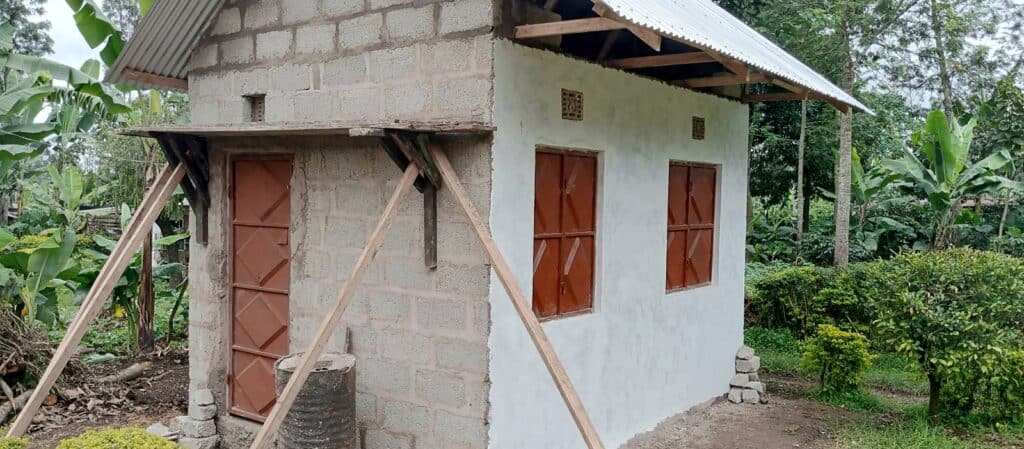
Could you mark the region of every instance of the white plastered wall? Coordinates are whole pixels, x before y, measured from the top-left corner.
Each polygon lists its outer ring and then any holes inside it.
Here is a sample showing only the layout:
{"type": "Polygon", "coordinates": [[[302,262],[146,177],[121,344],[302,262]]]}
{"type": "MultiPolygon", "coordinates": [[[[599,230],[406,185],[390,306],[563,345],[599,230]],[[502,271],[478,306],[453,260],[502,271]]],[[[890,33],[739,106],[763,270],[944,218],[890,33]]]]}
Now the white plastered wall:
{"type": "MultiPolygon", "coordinates": [[[[742,343],[748,116],[745,104],[686,90],[589,63],[499,40],[495,45],[495,126],[491,226],[496,240],[527,293],[531,295],[535,147],[541,145],[599,152],[598,207],[595,312],[543,324],[607,447],[614,448],[666,418],[726,392],[734,367],[734,354],[742,343]],[[666,295],[667,186],[670,159],[720,165],[714,285],[666,295]],[[575,123],[561,119],[561,88],[584,92],[584,121],[575,123]],[[691,119],[694,115],[706,118],[706,141],[691,140],[691,119]]],[[[577,449],[586,447],[498,279],[491,279],[492,306],[490,448],[495,449],[577,449]]]]}

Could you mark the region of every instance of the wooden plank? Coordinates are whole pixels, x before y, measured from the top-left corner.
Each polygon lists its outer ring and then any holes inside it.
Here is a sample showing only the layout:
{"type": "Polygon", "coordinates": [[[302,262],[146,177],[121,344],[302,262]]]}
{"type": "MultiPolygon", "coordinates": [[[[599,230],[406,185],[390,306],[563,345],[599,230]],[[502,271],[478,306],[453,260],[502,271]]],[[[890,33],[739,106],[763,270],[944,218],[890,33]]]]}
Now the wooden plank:
{"type": "Polygon", "coordinates": [[[685,79],[671,82],[674,84],[690,88],[702,88],[728,86],[764,82],[768,79],[762,74],[756,73],[748,76],[736,75],[721,75],[709,77],[685,79]]]}
{"type": "Polygon", "coordinates": [[[610,60],[605,63],[606,66],[622,69],[635,69],[694,64],[711,63],[717,61],[705,52],[690,52],[688,53],[669,54],[641,57],[625,58],[610,60]]]}
{"type": "Polygon", "coordinates": [[[399,210],[402,201],[411,188],[418,173],[417,167],[410,164],[406,169],[402,178],[390,199],[378,223],[369,238],[365,247],[356,262],[349,277],[343,285],[332,308],[322,322],[311,344],[302,356],[300,361],[252,444],[250,449],[267,449],[277,431],[323,351],[330,338],[336,329],[344,312],[350,303],[358,286],[371,262],[379,250],[385,234],[399,210]]]}
{"type": "Polygon", "coordinates": [[[121,134],[144,137],[152,137],[158,133],[183,134],[198,137],[250,137],[273,136],[349,136],[349,130],[356,128],[374,128],[422,132],[461,134],[487,134],[496,130],[492,123],[483,121],[437,120],[421,121],[397,120],[395,121],[341,121],[269,123],[265,122],[250,122],[226,125],[151,125],[122,130],[121,134]]]}
{"type": "Polygon", "coordinates": [[[516,39],[528,39],[562,35],[607,31],[626,29],[627,25],[623,23],[601,17],[593,18],[577,19],[538,24],[533,24],[517,26],[515,36],[516,39]]]}
{"type": "Polygon", "coordinates": [[[808,99],[811,97],[806,94],[801,94],[790,92],[778,92],[775,93],[749,94],[742,97],[742,101],[745,103],[771,102],[780,101],[798,101],[808,99]]]}
{"type": "Polygon", "coordinates": [[[161,183],[156,184],[137,211],[129,228],[131,232],[123,235],[95,281],[75,318],[54,354],[51,361],[26,404],[7,433],[7,437],[18,437],[24,434],[45,398],[77,348],[89,325],[102,310],[106,299],[111,293],[121,275],[127,267],[143,240],[151,235],[151,229],[163,208],[184,176],[184,167],[180,165],[173,168],[168,167],[160,177],[161,183]]]}
{"type": "Polygon", "coordinates": [[[580,398],[531,307],[511,269],[492,237],[487,226],[481,217],[446,156],[437,146],[430,147],[431,155],[436,162],[446,184],[466,214],[475,233],[483,245],[499,278],[555,383],[589,449],[604,449],[603,444],[580,398]]]}
{"type": "Polygon", "coordinates": [[[188,80],[182,79],[174,78],[126,68],[122,70],[122,76],[127,80],[145,84],[154,85],[177,90],[188,91],[188,80]]]}
{"type": "Polygon", "coordinates": [[[437,189],[432,185],[427,185],[423,191],[424,223],[424,255],[425,265],[430,269],[436,269],[438,265],[437,246],[437,189]]]}
{"type": "Polygon", "coordinates": [[[639,39],[655,51],[661,51],[662,39],[661,35],[650,29],[633,24],[619,16],[612,10],[602,3],[595,3],[593,10],[600,16],[625,24],[627,29],[639,39]]]}
{"type": "Polygon", "coordinates": [[[418,147],[414,137],[400,132],[390,131],[388,134],[405,156],[419,168],[420,174],[424,177],[436,188],[440,187],[442,183],[441,177],[433,163],[427,160],[425,150],[418,147]]]}

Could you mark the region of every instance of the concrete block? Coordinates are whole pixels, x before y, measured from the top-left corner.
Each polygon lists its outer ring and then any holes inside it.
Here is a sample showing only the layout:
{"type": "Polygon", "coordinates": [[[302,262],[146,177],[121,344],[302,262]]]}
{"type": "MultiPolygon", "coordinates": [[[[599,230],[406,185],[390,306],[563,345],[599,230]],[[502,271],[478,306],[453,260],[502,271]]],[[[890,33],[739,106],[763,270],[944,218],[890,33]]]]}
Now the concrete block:
{"type": "Polygon", "coordinates": [[[484,416],[488,409],[490,388],[490,383],[485,376],[475,378],[471,376],[465,376],[466,386],[466,398],[467,402],[465,407],[466,413],[479,413],[479,416],[484,416]]]}
{"type": "Polygon", "coordinates": [[[199,69],[214,66],[218,63],[218,46],[215,44],[206,44],[198,47],[193,53],[191,57],[189,67],[192,69],[199,69]]]}
{"type": "Polygon", "coordinates": [[[328,216],[326,220],[324,243],[330,247],[339,248],[361,249],[364,245],[371,231],[371,226],[369,220],[363,218],[328,216]]]}
{"type": "Polygon", "coordinates": [[[465,302],[431,298],[418,298],[416,302],[416,323],[419,328],[425,330],[437,330],[449,332],[459,332],[467,328],[467,308],[465,302]]]}
{"type": "Polygon", "coordinates": [[[233,123],[239,123],[248,121],[246,114],[246,106],[244,100],[240,97],[224,99],[218,102],[218,107],[219,111],[218,116],[218,122],[226,124],[233,123]]]}
{"type": "Polygon", "coordinates": [[[220,44],[220,51],[223,64],[243,64],[252,62],[254,58],[254,48],[253,39],[250,35],[225,41],[220,44]]]}
{"type": "Polygon", "coordinates": [[[413,449],[411,437],[392,434],[383,430],[375,429],[366,431],[366,443],[365,447],[377,449],[413,449]]]}
{"type": "Polygon", "coordinates": [[[318,4],[319,2],[315,0],[292,0],[282,2],[281,19],[283,24],[288,25],[306,22],[311,20],[319,15],[318,4]]]}
{"type": "Polygon", "coordinates": [[[172,419],[170,428],[184,437],[195,438],[204,438],[214,436],[217,432],[215,423],[211,420],[204,421],[200,421],[192,419],[187,416],[180,416],[172,419]]]}
{"type": "Polygon", "coordinates": [[[214,436],[202,438],[182,437],[176,442],[187,449],[218,449],[220,442],[220,437],[215,435],[214,436]]]}
{"type": "Polygon", "coordinates": [[[416,83],[385,87],[385,114],[387,118],[411,118],[426,115],[430,110],[432,103],[431,85],[417,81],[416,83]]]}
{"type": "Polygon", "coordinates": [[[370,320],[395,324],[401,324],[408,325],[411,321],[411,298],[394,293],[380,292],[376,292],[372,297],[369,307],[370,320]]]}
{"type": "Polygon", "coordinates": [[[272,31],[261,33],[256,36],[256,58],[260,60],[275,59],[285,57],[290,53],[292,46],[292,33],[289,29],[288,30],[272,31]]]}
{"type": "MultiPolygon", "coordinates": [[[[353,354],[358,356],[367,355],[374,355],[378,354],[378,331],[369,327],[363,326],[350,326],[351,350],[353,354]]],[[[347,310],[345,315],[348,315],[347,310]]]]}
{"type": "Polygon", "coordinates": [[[489,361],[489,352],[486,345],[467,341],[459,339],[443,338],[437,344],[437,363],[439,367],[447,369],[472,372],[486,375],[489,361]]]}
{"type": "Polygon", "coordinates": [[[755,356],[748,360],[736,360],[736,371],[739,373],[752,373],[758,371],[760,368],[760,357],[755,356]]]}
{"type": "Polygon", "coordinates": [[[424,406],[402,401],[394,401],[390,400],[385,402],[384,411],[384,428],[395,433],[424,435],[430,433],[431,429],[431,412],[429,408],[424,406]]]}
{"type": "Polygon", "coordinates": [[[444,410],[440,410],[436,412],[434,425],[434,434],[439,436],[445,439],[473,444],[481,444],[486,441],[487,435],[487,424],[483,419],[470,417],[460,416],[444,410]]]}
{"type": "Polygon", "coordinates": [[[446,222],[438,225],[438,244],[439,258],[446,261],[454,261],[488,263],[487,255],[468,223],[458,222],[446,222]]]}
{"type": "Polygon", "coordinates": [[[490,270],[488,266],[482,264],[476,265],[458,264],[454,264],[442,261],[437,268],[437,287],[438,291],[465,294],[485,296],[489,293],[490,270]]]}
{"type": "Polygon", "coordinates": [[[312,25],[299,27],[296,31],[295,42],[296,54],[323,54],[335,52],[335,41],[336,27],[332,24],[325,25],[312,25]]]}
{"type": "Polygon", "coordinates": [[[309,65],[303,65],[289,64],[285,65],[272,67],[269,71],[270,89],[274,91],[291,91],[308,90],[311,86],[311,69],[309,65]]]}
{"type": "Polygon", "coordinates": [[[471,329],[474,335],[480,338],[485,339],[489,336],[491,324],[490,307],[490,303],[483,301],[475,302],[471,305],[471,312],[472,322],[471,329]]]}
{"type": "Polygon", "coordinates": [[[295,119],[298,121],[309,122],[324,122],[329,120],[330,111],[332,99],[329,93],[322,91],[311,90],[313,91],[301,92],[296,93],[293,100],[294,102],[295,119]]]}
{"type": "Polygon", "coordinates": [[[493,72],[494,58],[494,40],[491,34],[484,34],[474,38],[474,67],[477,72],[481,72],[489,74],[493,72]]]}
{"type": "Polygon", "coordinates": [[[369,57],[370,76],[371,80],[378,82],[390,80],[406,79],[419,76],[418,69],[417,52],[415,46],[407,46],[405,47],[384,49],[370,52],[369,57]]]}
{"type": "Polygon", "coordinates": [[[221,35],[235,33],[241,31],[242,22],[240,9],[236,7],[230,8],[222,8],[218,15],[215,23],[210,33],[212,35],[221,35]]]}
{"type": "Polygon", "coordinates": [[[750,382],[749,375],[747,374],[737,374],[730,380],[730,386],[740,388],[742,388],[750,382]]]}
{"type": "Polygon", "coordinates": [[[380,354],[387,359],[421,365],[427,365],[432,363],[434,355],[433,341],[428,337],[412,331],[397,329],[380,330],[380,354]]]}
{"type": "Polygon", "coordinates": [[[339,23],[338,34],[338,45],[340,49],[352,49],[382,42],[383,24],[383,15],[379,13],[373,13],[345,20],[339,23]]]}
{"type": "Polygon", "coordinates": [[[360,380],[364,388],[360,391],[369,392],[381,392],[396,395],[405,395],[410,391],[412,382],[410,369],[406,364],[363,357],[362,362],[361,376],[357,376],[357,384],[360,380]]]}
{"type": "Polygon", "coordinates": [[[434,5],[427,5],[427,6],[416,8],[407,8],[389,11],[385,15],[384,20],[389,39],[393,41],[397,41],[421,39],[434,35],[435,31],[434,9],[434,5]]]}
{"type": "Polygon", "coordinates": [[[208,421],[213,419],[217,414],[217,409],[216,405],[205,405],[189,404],[188,409],[188,416],[193,419],[199,421],[208,421]]]}
{"type": "Polygon", "coordinates": [[[745,360],[749,360],[755,356],[755,352],[754,349],[747,346],[742,346],[738,351],[736,357],[738,359],[745,360]]]}
{"type": "Polygon", "coordinates": [[[395,6],[404,5],[410,5],[414,4],[414,0],[369,0],[369,5],[371,10],[379,9],[384,8],[395,6]]]}
{"type": "Polygon", "coordinates": [[[204,406],[215,405],[215,399],[213,394],[211,390],[207,389],[202,389],[193,392],[190,396],[190,404],[194,404],[200,406],[204,406]]]}
{"type": "Polygon", "coordinates": [[[248,4],[245,8],[243,24],[247,30],[252,30],[259,29],[277,23],[280,17],[278,1],[274,0],[257,0],[248,4]]]}
{"type": "Polygon", "coordinates": [[[396,287],[423,290],[433,290],[435,283],[435,279],[434,272],[425,267],[421,253],[407,257],[394,256],[389,258],[386,264],[383,264],[384,281],[388,284],[396,287]]]}
{"type": "Polygon", "coordinates": [[[356,411],[357,421],[360,426],[374,428],[381,426],[378,419],[378,399],[374,394],[362,392],[356,392],[356,411]]]}
{"type": "Polygon", "coordinates": [[[269,79],[267,69],[256,69],[243,72],[238,72],[234,78],[235,87],[234,92],[237,95],[263,94],[269,90],[269,79]]]}
{"type": "Polygon", "coordinates": [[[488,115],[492,97],[491,92],[492,84],[489,79],[476,78],[445,79],[438,83],[437,90],[435,97],[442,115],[464,117],[488,115]]]}
{"type": "Polygon", "coordinates": [[[368,72],[367,56],[363,54],[346,57],[325,62],[322,80],[324,86],[343,86],[361,83],[366,81],[368,72]]]}
{"type": "Polygon", "coordinates": [[[461,376],[453,373],[427,369],[418,369],[416,373],[415,395],[419,399],[427,402],[459,407],[465,404],[465,383],[461,376]]]}
{"type": "Polygon", "coordinates": [[[323,0],[323,11],[325,15],[333,17],[339,17],[346,16],[361,12],[365,9],[365,5],[364,0],[323,0]]]}
{"type": "Polygon", "coordinates": [[[487,28],[492,26],[494,22],[492,8],[494,3],[490,1],[475,0],[469,1],[459,1],[442,3],[439,19],[439,34],[445,34],[487,28]]]}
{"type": "Polygon", "coordinates": [[[465,39],[447,40],[421,46],[422,69],[425,73],[433,74],[468,72],[473,66],[474,45],[471,40],[465,39]]]}
{"type": "Polygon", "coordinates": [[[211,74],[207,75],[202,75],[191,77],[189,86],[191,99],[193,100],[198,97],[221,97],[232,91],[233,78],[229,75],[223,74],[211,74]]]}

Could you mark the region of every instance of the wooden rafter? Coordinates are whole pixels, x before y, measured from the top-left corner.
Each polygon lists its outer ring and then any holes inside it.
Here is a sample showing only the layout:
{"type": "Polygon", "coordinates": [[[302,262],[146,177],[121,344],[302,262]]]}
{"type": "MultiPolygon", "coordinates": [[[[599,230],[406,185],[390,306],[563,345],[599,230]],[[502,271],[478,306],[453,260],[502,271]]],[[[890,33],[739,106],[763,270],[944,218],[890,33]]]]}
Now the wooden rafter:
{"type": "Polygon", "coordinates": [[[609,60],[605,62],[606,66],[622,69],[637,69],[669,66],[699,64],[716,62],[716,60],[706,53],[702,52],[690,52],[688,53],[666,54],[640,57],[624,58],[609,60]]]}
{"type": "Polygon", "coordinates": [[[518,39],[529,39],[563,35],[618,30],[627,28],[626,24],[602,17],[593,18],[577,19],[537,24],[521,25],[516,27],[515,37],[518,39]]]}
{"type": "Polygon", "coordinates": [[[746,76],[733,74],[731,75],[720,75],[708,77],[685,79],[671,82],[674,84],[690,88],[701,88],[718,87],[739,85],[753,83],[758,83],[767,81],[767,77],[759,73],[754,73],[746,76]]]}
{"type": "Polygon", "coordinates": [[[625,28],[650,47],[656,51],[661,51],[662,41],[661,35],[656,32],[649,29],[634,25],[623,19],[617,15],[612,10],[602,3],[595,3],[593,10],[602,17],[610,19],[625,25],[625,28]]]}
{"type": "Polygon", "coordinates": [[[122,76],[127,80],[145,84],[160,86],[178,90],[188,91],[188,81],[184,79],[174,78],[126,68],[122,70],[122,76]]]}

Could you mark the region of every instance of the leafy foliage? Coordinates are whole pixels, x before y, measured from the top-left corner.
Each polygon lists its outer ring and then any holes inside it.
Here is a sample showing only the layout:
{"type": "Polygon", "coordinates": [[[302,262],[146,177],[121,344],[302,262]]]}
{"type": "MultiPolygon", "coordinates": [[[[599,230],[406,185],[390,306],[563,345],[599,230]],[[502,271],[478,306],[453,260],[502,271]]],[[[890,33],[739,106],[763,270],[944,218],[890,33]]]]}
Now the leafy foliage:
{"type": "Polygon", "coordinates": [[[28,445],[28,440],[23,438],[6,438],[0,437],[0,449],[27,449],[28,445]]]}
{"type": "Polygon", "coordinates": [[[56,449],[171,449],[182,447],[164,438],[152,435],[141,429],[135,428],[124,428],[98,431],[88,431],[78,437],[65,440],[59,443],[56,449]]]}
{"type": "Polygon", "coordinates": [[[847,393],[860,389],[861,384],[874,359],[869,352],[869,344],[866,337],[858,333],[844,331],[832,325],[825,324],[819,326],[816,334],[804,343],[800,367],[802,371],[816,375],[819,381],[821,393],[827,396],[847,393]]]}

